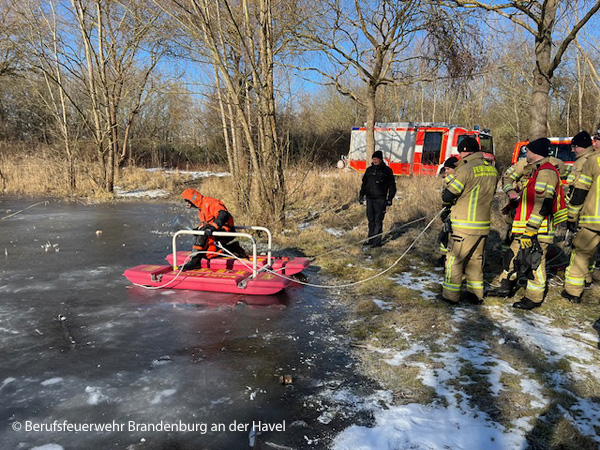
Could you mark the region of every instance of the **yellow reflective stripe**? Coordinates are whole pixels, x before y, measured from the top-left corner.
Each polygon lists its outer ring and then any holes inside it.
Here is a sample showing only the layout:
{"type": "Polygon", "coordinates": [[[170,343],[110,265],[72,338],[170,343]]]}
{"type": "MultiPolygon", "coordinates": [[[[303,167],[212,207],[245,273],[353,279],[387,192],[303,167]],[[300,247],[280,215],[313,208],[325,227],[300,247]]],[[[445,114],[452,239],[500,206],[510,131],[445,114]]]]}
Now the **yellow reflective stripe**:
{"type": "Polygon", "coordinates": [[[536,182],[535,185],[535,190],[541,192],[545,192],[547,187],[547,183],[543,182],[536,182]]]}
{"type": "Polygon", "coordinates": [[[471,287],[475,289],[483,289],[483,282],[475,281],[467,281],[467,287],[471,287]]]}
{"type": "Polygon", "coordinates": [[[527,290],[537,291],[544,290],[545,290],[545,281],[543,284],[539,285],[535,283],[530,280],[527,284],[527,290]]]}
{"type": "Polygon", "coordinates": [[[458,222],[452,221],[452,226],[457,229],[474,230],[489,230],[490,228],[490,223],[489,221],[485,222],[475,222],[477,221],[469,222],[458,222]]]}
{"type": "MultiPolygon", "coordinates": [[[[512,232],[515,233],[522,233],[526,230],[528,223],[525,221],[513,221],[512,232]]],[[[547,218],[546,220],[545,218],[539,228],[531,227],[537,230],[538,234],[549,234],[553,231],[552,226],[549,230],[547,218]]]]}
{"type": "Polygon", "coordinates": [[[464,189],[464,185],[452,175],[451,175],[447,178],[449,178],[447,187],[451,192],[452,190],[455,194],[459,194],[462,193],[464,189]]]}
{"type": "Polygon", "coordinates": [[[554,225],[557,225],[567,220],[567,210],[563,209],[558,211],[553,215],[552,220],[554,225]]]}
{"type": "Polygon", "coordinates": [[[539,226],[544,219],[545,218],[540,215],[536,214],[531,214],[529,218],[528,223],[531,223],[537,225],[535,226],[539,226]]]}
{"type": "Polygon", "coordinates": [[[475,222],[477,208],[478,196],[480,189],[480,185],[478,185],[471,191],[468,212],[468,217],[469,222],[475,222]]]}
{"type": "Polygon", "coordinates": [[[546,195],[552,197],[554,196],[556,189],[556,187],[552,185],[548,184],[546,188],[546,195]]]}
{"type": "Polygon", "coordinates": [[[447,282],[444,282],[443,285],[443,289],[445,289],[449,291],[455,291],[453,292],[460,291],[460,285],[447,282]]]}
{"type": "MultiPolygon", "coordinates": [[[[600,216],[600,176],[598,176],[595,181],[596,181],[596,202],[594,211],[596,216],[600,216]]],[[[600,165],[600,157],[598,160],[600,165]]]]}
{"type": "Polygon", "coordinates": [[[593,178],[586,175],[582,173],[579,177],[579,182],[589,188],[591,185],[593,181],[593,178]]]}

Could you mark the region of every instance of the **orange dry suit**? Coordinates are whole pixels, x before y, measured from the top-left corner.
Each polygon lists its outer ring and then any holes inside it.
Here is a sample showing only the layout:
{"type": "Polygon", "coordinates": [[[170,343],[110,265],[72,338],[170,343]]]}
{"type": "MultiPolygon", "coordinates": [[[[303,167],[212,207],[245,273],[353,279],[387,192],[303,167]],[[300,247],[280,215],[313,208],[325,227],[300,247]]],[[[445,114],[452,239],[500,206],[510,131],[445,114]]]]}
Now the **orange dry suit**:
{"type": "MultiPolygon", "coordinates": [[[[203,196],[196,190],[189,188],[182,193],[182,197],[193,206],[197,208],[200,222],[198,229],[203,230],[232,232],[235,231],[233,218],[221,200],[214,198],[203,196]]],[[[207,260],[219,256],[223,251],[217,247],[216,241],[225,244],[233,239],[230,237],[199,236],[198,236],[193,247],[195,251],[207,252],[204,256],[207,260]]]]}

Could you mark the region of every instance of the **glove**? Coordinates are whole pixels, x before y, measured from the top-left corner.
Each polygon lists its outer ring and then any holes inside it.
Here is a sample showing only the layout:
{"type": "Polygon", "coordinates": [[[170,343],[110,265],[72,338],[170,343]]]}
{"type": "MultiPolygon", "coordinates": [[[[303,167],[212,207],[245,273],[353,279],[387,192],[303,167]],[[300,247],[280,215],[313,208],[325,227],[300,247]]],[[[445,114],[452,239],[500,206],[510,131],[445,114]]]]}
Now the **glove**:
{"type": "Polygon", "coordinates": [[[387,206],[391,206],[392,204],[392,200],[387,200],[387,206]]]}
{"type": "Polygon", "coordinates": [[[213,232],[217,230],[212,226],[209,226],[203,229],[205,236],[212,236],[213,232]]]}
{"type": "Polygon", "coordinates": [[[529,232],[525,232],[522,236],[520,240],[520,248],[523,249],[530,248],[533,246],[533,242],[536,237],[536,234],[534,233],[529,232]]]}
{"type": "Polygon", "coordinates": [[[566,229],[572,233],[578,232],[577,231],[577,222],[571,221],[567,221],[566,227],[568,228],[566,229]]]}
{"type": "Polygon", "coordinates": [[[359,197],[359,201],[358,199],[359,204],[364,205],[365,201],[365,200],[363,197],[359,197]]]}
{"type": "Polygon", "coordinates": [[[441,219],[445,222],[448,218],[450,216],[451,210],[451,209],[447,207],[445,208],[444,208],[440,215],[441,219]]]}

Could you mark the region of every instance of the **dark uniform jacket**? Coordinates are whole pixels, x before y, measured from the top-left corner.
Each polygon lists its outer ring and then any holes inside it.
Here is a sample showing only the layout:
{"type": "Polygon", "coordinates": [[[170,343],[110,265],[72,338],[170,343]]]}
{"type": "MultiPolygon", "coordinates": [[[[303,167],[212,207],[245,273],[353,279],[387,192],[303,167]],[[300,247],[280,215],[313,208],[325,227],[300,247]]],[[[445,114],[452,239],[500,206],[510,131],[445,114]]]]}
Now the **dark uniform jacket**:
{"type": "Polygon", "coordinates": [[[363,176],[359,197],[361,201],[365,199],[385,199],[389,202],[392,201],[396,193],[396,187],[395,180],[392,169],[383,162],[379,165],[372,165],[366,169],[365,173],[363,176]]]}

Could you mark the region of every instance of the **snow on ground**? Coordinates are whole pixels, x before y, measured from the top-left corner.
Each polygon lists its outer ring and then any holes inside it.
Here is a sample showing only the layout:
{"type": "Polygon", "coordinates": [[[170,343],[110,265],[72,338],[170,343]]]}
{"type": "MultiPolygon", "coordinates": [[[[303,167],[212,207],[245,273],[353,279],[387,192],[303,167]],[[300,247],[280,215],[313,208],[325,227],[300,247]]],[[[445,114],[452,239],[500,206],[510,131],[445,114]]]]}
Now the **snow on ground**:
{"type": "MultiPolygon", "coordinates": [[[[124,198],[164,198],[169,196],[170,194],[167,190],[161,189],[148,190],[136,189],[128,191],[119,186],[115,186],[115,193],[117,197],[124,198]]],[[[187,175],[192,180],[210,177],[223,177],[231,175],[227,172],[195,171],[188,171],[166,170],[159,168],[145,169],[149,172],[156,172],[160,171],[168,175],[178,174],[179,175],[187,175]]]]}
{"type": "Polygon", "coordinates": [[[201,178],[212,177],[212,176],[217,177],[221,177],[230,176],[230,172],[222,172],[202,171],[170,170],[166,170],[159,168],[151,168],[146,170],[149,172],[154,172],[161,171],[169,175],[175,174],[182,175],[187,175],[193,180],[201,178]]]}
{"type": "MultiPolygon", "coordinates": [[[[545,387],[538,380],[534,361],[522,361],[524,367],[516,368],[499,357],[484,339],[472,340],[463,334],[456,345],[447,344],[469,325],[469,321],[477,321],[482,314],[477,308],[457,307],[453,310],[451,333],[435,343],[437,348],[449,349],[443,352],[432,353],[427,342],[420,342],[400,328],[395,329],[399,336],[412,343],[409,348],[403,350],[367,347],[367,350],[380,354],[383,361],[394,366],[404,365],[418,368],[420,382],[436,390],[437,400],[427,405],[414,403],[399,406],[375,407],[375,424],[371,427],[352,425],[337,436],[333,446],[336,450],[397,449],[472,449],[476,448],[495,449],[524,449],[528,447],[526,436],[533,428],[538,417],[534,414],[514,420],[505,426],[495,421],[485,412],[475,407],[469,394],[462,388],[477,381],[465,376],[462,370],[469,364],[485,379],[484,384],[491,404],[506,388],[501,381],[502,374],[517,376],[520,380],[521,392],[529,396],[529,405],[519,405],[539,411],[552,406],[552,400],[546,396],[550,390],[571,394],[576,400],[563,414],[582,434],[590,437],[600,444],[600,438],[596,428],[600,422],[600,403],[596,400],[578,397],[573,388],[576,382],[591,377],[597,379],[600,370],[597,350],[593,348],[597,338],[595,334],[576,329],[563,329],[552,326],[550,318],[536,313],[516,314],[507,306],[484,306],[485,312],[491,316],[499,329],[518,340],[533,355],[543,354],[549,362],[557,362],[568,356],[571,369],[570,373],[557,371],[544,378],[545,387]]],[[[424,288],[433,281],[430,276],[425,277],[406,272],[394,279],[405,286],[420,292],[424,298],[430,298],[432,293],[424,288]]],[[[505,346],[505,338],[499,337],[497,343],[505,346]]],[[[499,334],[498,330],[493,330],[492,339],[499,334]]],[[[380,307],[384,306],[382,301],[375,301],[380,307]]]]}
{"type": "MultiPolygon", "coordinates": [[[[426,288],[427,286],[436,285],[441,285],[443,281],[443,274],[432,272],[427,273],[422,270],[420,275],[416,275],[413,271],[406,271],[400,274],[399,274],[393,278],[396,282],[401,285],[421,293],[422,297],[426,299],[434,299],[438,293],[426,288]]],[[[415,267],[411,266],[410,270],[417,270],[415,267]]]]}
{"type": "Polygon", "coordinates": [[[126,198],[162,198],[167,197],[171,194],[166,190],[160,189],[148,190],[136,189],[131,191],[127,191],[115,185],[115,193],[117,197],[126,198]]]}

